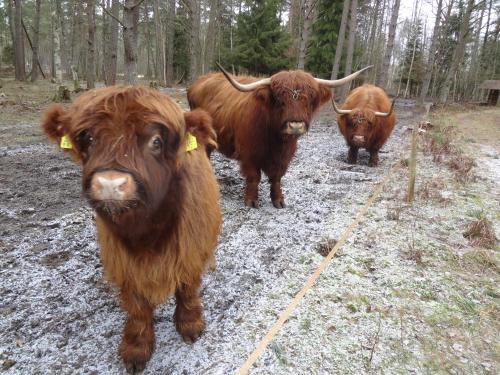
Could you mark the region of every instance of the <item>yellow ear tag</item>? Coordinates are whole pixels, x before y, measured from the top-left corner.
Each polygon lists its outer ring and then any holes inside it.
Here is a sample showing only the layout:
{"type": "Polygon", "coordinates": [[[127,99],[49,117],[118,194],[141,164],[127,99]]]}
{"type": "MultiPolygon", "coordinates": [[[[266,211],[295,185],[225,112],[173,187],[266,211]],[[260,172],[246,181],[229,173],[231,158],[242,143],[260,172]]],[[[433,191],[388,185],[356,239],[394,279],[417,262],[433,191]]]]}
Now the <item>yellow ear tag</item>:
{"type": "Polygon", "coordinates": [[[72,144],[68,136],[67,135],[63,135],[65,136],[61,137],[60,143],[60,147],[63,149],[72,149],[72,144]]]}
{"type": "Polygon", "coordinates": [[[187,134],[186,145],[186,151],[189,152],[193,150],[197,149],[197,140],[195,136],[188,132],[187,134]]]}

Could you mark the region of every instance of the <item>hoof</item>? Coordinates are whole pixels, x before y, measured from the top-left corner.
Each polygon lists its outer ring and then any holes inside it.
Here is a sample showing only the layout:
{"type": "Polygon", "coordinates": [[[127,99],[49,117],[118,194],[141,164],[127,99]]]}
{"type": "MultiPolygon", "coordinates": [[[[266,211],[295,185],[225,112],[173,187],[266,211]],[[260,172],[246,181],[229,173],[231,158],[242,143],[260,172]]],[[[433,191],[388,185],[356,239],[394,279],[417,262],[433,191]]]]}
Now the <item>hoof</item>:
{"type": "Polygon", "coordinates": [[[203,332],[205,325],[203,319],[198,321],[181,323],[176,323],[176,328],[183,340],[187,344],[192,344],[197,341],[203,332]]]}
{"type": "Polygon", "coordinates": [[[256,200],[246,199],[245,200],[245,206],[253,208],[258,208],[258,202],[256,200]]]}
{"type": "Polygon", "coordinates": [[[141,375],[146,366],[146,362],[126,362],[125,364],[126,370],[128,375],[141,375]]]}
{"type": "Polygon", "coordinates": [[[275,200],[272,202],[274,207],[278,209],[281,209],[286,207],[286,206],[283,199],[279,200],[275,200]]]}

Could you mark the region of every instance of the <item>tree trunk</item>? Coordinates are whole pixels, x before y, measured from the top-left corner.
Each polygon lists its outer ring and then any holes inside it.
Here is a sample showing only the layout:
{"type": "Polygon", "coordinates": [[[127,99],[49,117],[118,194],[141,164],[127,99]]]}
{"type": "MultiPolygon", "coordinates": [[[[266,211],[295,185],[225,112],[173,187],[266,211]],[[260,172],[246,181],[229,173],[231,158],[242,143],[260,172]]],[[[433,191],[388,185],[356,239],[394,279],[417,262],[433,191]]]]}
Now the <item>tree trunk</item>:
{"type": "Polygon", "coordinates": [[[60,56],[62,68],[67,76],[71,76],[71,70],[69,65],[66,44],[67,46],[66,39],[66,35],[64,27],[64,15],[62,7],[61,0],[56,0],[56,7],[58,27],[60,47],[60,56]]]}
{"type": "Polygon", "coordinates": [[[11,40],[14,44],[16,38],[15,33],[15,28],[14,21],[12,4],[12,0],[3,0],[6,4],[7,15],[9,26],[9,30],[11,38],[11,40]]]}
{"type": "Polygon", "coordinates": [[[168,0],[167,20],[166,31],[166,36],[165,41],[166,45],[165,52],[166,56],[165,60],[166,62],[165,69],[166,85],[168,86],[172,85],[174,77],[173,66],[174,47],[175,21],[175,0],[168,0]]]}
{"type": "MultiPolygon", "coordinates": [[[[353,57],[354,51],[355,40],[357,19],[357,0],[351,0],[349,27],[348,44],[346,60],[345,67],[344,76],[351,74],[353,57]]],[[[350,87],[350,83],[343,86],[341,90],[341,98],[343,102],[348,92],[350,87]]]]}
{"type": "Polygon", "coordinates": [[[108,86],[116,84],[117,64],[118,42],[118,37],[119,27],[117,19],[119,19],[119,13],[120,5],[119,0],[112,0],[111,11],[113,17],[109,16],[109,29],[108,44],[106,48],[107,52],[105,58],[105,84],[108,86]]]}
{"type": "Polygon", "coordinates": [[[493,0],[490,0],[487,19],[486,28],[484,36],[483,44],[482,49],[482,55],[484,55],[485,49],[487,43],[489,30],[491,14],[491,9],[493,4],[493,0]]]}
{"type": "Polygon", "coordinates": [[[76,69],[76,61],[79,59],[76,57],[78,53],[77,48],[78,44],[76,43],[77,39],[78,11],[78,6],[76,1],[72,1],[72,8],[73,14],[71,26],[71,45],[70,60],[70,64],[73,69],[76,69]]]}
{"type": "Polygon", "coordinates": [[[189,50],[190,60],[188,76],[188,81],[194,81],[198,74],[199,68],[199,61],[198,61],[200,46],[199,33],[200,35],[200,1],[196,0],[189,0],[188,3],[189,7],[188,11],[190,22],[190,39],[189,50]]]}
{"type": "Polygon", "coordinates": [[[128,84],[133,85],[137,83],[137,58],[138,36],[139,6],[141,4],[136,2],[136,0],[125,0],[123,20],[124,25],[123,30],[124,54],[125,76],[125,83],[128,84]]]}
{"type": "Polygon", "coordinates": [[[25,81],[26,79],[25,63],[24,46],[24,34],[22,26],[22,0],[14,0],[14,16],[15,34],[14,45],[15,67],[15,79],[21,81],[25,81]]]}
{"type": "MultiPolygon", "coordinates": [[[[367,59],[362,59],[363,64],[373,64],[373,53],[375,45],[375,41],[377,36],[376,33],[378,25],[379,12],[381,0],[375,0],[375,4],[372,17],[370,31],[370,35],[368,40],[368,44],[366,49],[367,59]]],[[[373,74],[374,70],[373,68],[370,74],[373,74]]]]}
{"type": "Polygon", "coordinates": [[[290,4],[289,21],[289,31],[292,38],[292,55],[297,62],[298,60],[299,41],[301,26],[300,28],[301,22],[301,0],[291,0],[290,4]]]}
{"type": "Polygon", "coordinates": [[[378,78],[377,82],[380,87],[386,88],[388,81],[388,74],[393,51],[398,17],[399,14],[400,0],[395,0],[392,10],[390,23],[389,28],[389,33],[383,61],[382,69],[378,78]]]}
{"type": "Polygon", "coordinates": [[[343,47],[345,39],[345,34],[347,23],[348,13],[349,15],[350,0],[344,0],[343,9],[340,28],[338,36],[333,66],[331,75],[330,79],[334,80],[337,79],[340,63],[342,55],[343,47]]]}
{"type": "Polygon", "coordinates": [[[218,34],[217,29],[219,14],[220,0],[211,0],[210,5],[210,10],[208,28],[207,28],[204,58],[204,66],[203,73],[208,72],[213,66],[216,47],[217,36],[218,34]]]}
{"type": "Polygon", "coordinates": [[[419,99],[419,104],[423,104],[424,101],[428,93],[433,71],[434,67],[434,59],[440,31],[440,20],[442,8],[442,0],[438,0],[437,11],[433,32],[429,54],[426,66],[425,74],[423,79],[422,88],[419,99]]]}
{"type": "Polygon", "coordinates": [[[95,88],[96,63],[95,62],[95,32],[96,28],[95,21],[95,7],[94,0],[87,0],[86,11],[87,15],[88,33],[87,41],[88,45],[87,54],[86,71],[87,69],[86,77],[87,85],[87,89],[91,89],[95,88]]]}
{"type": "Polygon", "coordinates": [[[301,31],[299,50],[298,65],[298,69],[304,69],[307,47],[310,37],[312,26],[317,15],[317,0],[306,0],[304,4],[304,12],[303,10],[304,18],[303,25],[301,31]]]}
{"type": "Polygon", "coordinates": [[[109,0],[101,0],[101,8],[103,9],[102,16],[102,67],[101,65],[102,72],[102,78],[106,85],[108,81],[107,64],[108,59],[109,61],[109,44],[110,34],[109,36],[110,30],[110,17],[104,10],[105,8],[108,12],[110,7],[109,0]]]}
{"type": "Polygon", "coordinates": [[[60,27],[60,23],[57,18],[56,10],[52,10],[52,17],[54,20],[54,27],[52,35],[54,44],[54,77],[57,84],[62,84],[62,75],[61,56],[60,33],[59,29],[60,27]]]}
{"type": "Polygon", "coordinates": [[[156,46],[155,50],[156,54],[156,78],[163,86],[165,83],[165,68],[164,64],[165,50],[165,44],[163,41],[163,28],[161,20],[161,16],[159,6],[159,0],[154,0],[153,4],[154,20],[155,28],[156,46]]]}
{"type": "Polygon", "coordinates": [[[464,13],[459,32],[458,41],[453,54],[452,63],[447,75],[445,81],[441,90],[439,99],[441,103],[445,103],[447,101],[452,81],[458,72],[461,64],[462,64],[465,52],[465,48],[467,39],[467,35],[469,31],[471,14],[474,8],[475,0],[468,0],[466,9],[464,13]]]}
{"type": "Polygon", "coordinates": [[[145,27],[146,41],[145,40],[146,46],[147,63],[145,76],[148,80],[153,77],[153,73],[151,67],[152,64],[155,78],[158,79],[157,68],[157,60],[153,61],[151,47],[151,43],[152,41],[149,14],[149,10],[148,1],[146,0],[144,2],[145,25],[143,26],[145,27]]]}
{"type": "Polygon", "coordinates": [[[40,16],[41,0],[36,0],[35,5],[34,32],[33,38],[32,55],[32,62],[31,81],[34,82],[38,79],[39,65],[39,58],[38,54],[39,46],[39,40],[40,20],[40,16]]]}

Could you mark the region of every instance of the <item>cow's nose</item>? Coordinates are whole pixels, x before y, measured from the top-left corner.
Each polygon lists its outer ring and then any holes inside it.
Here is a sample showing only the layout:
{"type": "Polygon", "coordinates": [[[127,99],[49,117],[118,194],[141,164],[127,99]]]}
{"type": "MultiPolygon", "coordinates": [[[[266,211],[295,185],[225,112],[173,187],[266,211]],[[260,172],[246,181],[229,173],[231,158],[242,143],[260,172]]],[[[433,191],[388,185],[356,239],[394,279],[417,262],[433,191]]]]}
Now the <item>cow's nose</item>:
{"type": "Polygon", "coordinates": [[[291,134],[301,134],[305,133],[306,129],[306,125],[305,122],[294,122],[290,121],[292,122],[288,122],[288,132],[291,134]]]}
{"type": "Polygon", "coordinates": [[[92,177],[90,186],[92,195],[94,199],[103,200],[124,200],[131,199],[135,193],[135,184],[131,174],[115,171],[105,171],[103,172],[96,172],[92,177]]]}
{"type": "Polygon", "coordinates": [[[354,135],[353,138],[353,142],[358,145],[360,145],[364,144],[365,140],[365,137],[364,136],[354,135]]]}

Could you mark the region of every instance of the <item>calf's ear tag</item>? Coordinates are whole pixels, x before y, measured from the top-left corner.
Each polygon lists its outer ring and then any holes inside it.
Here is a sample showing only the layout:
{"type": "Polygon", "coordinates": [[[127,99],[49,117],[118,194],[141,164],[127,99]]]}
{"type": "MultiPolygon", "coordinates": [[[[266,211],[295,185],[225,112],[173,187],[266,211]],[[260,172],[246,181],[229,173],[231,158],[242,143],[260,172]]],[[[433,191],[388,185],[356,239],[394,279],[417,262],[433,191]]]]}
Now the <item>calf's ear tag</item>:
{"type": "Polygon", "coordinates": [[[186,145],[186,151],[189,152],[194,150],[197,149],[197,140],[195,136],[188,132],[187,134],[186,145]]]}
{"type": "Polygon", "coordinates": [[[63,135],[65,136],[61,137],[60,143],[60,147],[63,149],[73,149],[72,144],[68,136],[67,135],[63,135]]]}

